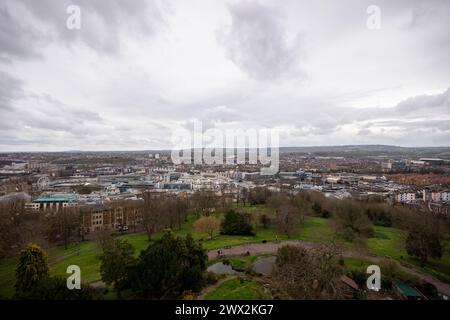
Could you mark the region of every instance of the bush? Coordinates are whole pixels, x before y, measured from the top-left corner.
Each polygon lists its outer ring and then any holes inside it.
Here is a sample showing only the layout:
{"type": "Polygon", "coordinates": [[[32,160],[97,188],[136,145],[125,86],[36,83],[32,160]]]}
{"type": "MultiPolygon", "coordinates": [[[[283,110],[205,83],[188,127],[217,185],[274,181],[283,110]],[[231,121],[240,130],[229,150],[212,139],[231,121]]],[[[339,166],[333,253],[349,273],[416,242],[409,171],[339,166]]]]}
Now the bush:
{"type": "Polygon", "coordinates": [[[347,241],[350,242],[351,242],[356,238],[356,234],[354,230],[352,228],[348,227],[346,227],[341,233],[342,238],[347,241]]]}
{"type": "Polygon", "coordinates": [[[51,277],[40,280],[31,290],[26,292],[22,292],[17,298],[21,299],[30,300],[98,300],[103,298],[102,293],[98,290],[94,288],[87,285],[82,285],[81,289],[77,289],[71,290],[67,288],[66,279],[62,277],[51,277]]]}
{"type": "Polygon", "coordinates": [[[437,288],[433,285],[433,284],[425,282],[422,282],[418,284],[417,283],[416,287],[420,292],[424,294],[427,298],[435,300],[440,299],[437,288]]]}
{"type": "Polygon", "coordinates": [[[212,272],[206,272],[204,276],[204,281],[206,285],[212,285],[217,283],[218,282],[218,278],[217,274],[216,274],[212,272]]]}
{"type": "Polygon", "coordinates": [[[366,287],[366,283],[368,276],[368,274],[361,270],[356,269],[348,272],[347,271],[347,276],[348,276],[352,279],[361,287],[366,287]]]}
{"type": "Polygon", "coordinates": [[[229,210],[226,214],[221,226],[221,234],[228,235],[248,235],[252,236],[256,234],[255,233],[252,225],[245,216],[243,213],[237,212],[233,210],[229,210]]]}

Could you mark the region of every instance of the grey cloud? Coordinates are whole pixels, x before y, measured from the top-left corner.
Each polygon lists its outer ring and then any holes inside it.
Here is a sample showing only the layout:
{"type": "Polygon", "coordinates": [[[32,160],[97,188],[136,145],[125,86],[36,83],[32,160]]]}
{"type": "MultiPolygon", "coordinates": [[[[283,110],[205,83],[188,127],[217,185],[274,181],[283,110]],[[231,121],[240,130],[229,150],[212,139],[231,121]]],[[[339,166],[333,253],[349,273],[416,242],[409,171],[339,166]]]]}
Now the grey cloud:
{"type": "MultiPolygon", "coordinates": [[[[0,129],[5,136],[5,131],[18,133],[25,128],[45,129],[47,131],[59,131],[81,136],[87,135],[93,131],[103,120],[97,112],[69,106],[61,102],[47,94],[38,95],[28,92],[23,89],[23,84],[20,80],[0,71],[0,108],[1,112],[0,121],[0,129]],[[27,108],[21,105],[33,105],[33,108],[27,108]]],[[[16,141],[16,139],[11,140],[16,141]]]]}
{"type": "Polygon", "coordinates": [[[362,130],[366,129],[379,127],[380,128],[399,128],[406,131],[417,130],[450,131],[450,119],[445,119],[441,120],[437,119],[424,120],[412,121],[405,121],[400,119],[398,120],[382,121],[370,122],[365,124],[362,130]]]}
{"type": "Polygon", "coordinates": [[[355,122],[360,122],[378,119],[406,119],[413,120],[416,118],[420,118],[426,120],[430,118],[450,116],[450,87],[441,93],[430,95],[419,95],[407,98],[395,105],[390,107],[386,106],[382,107],[369,107],[356,109],[344,107],[334,107],[329,110],[331,116],[342,124],[349,124],[355,122]]]}
{"type": "Polygon", "coordinates": [[[22,0],[14,1],[14,5],[10,5],[14,12],[6,11],[7,4],[11,4],[11,0],[6,0],[1,9],[1,17],[6,19],[2,22],[0,18],[0,44],[8,58],[15,56],[20,58],[38,55],[35,48],[54,41],[71,46],[80,41],[101,54],[117,54],[120,49],[120,35],[125,32],[128,37],[140,35],[152,35],[163,21],[163,14],[158,2],[141,0],[128,1],[124,0],[98,0],[94,1],[86,0],[22,0]],[[79,5],[81,10],[81,30],[69,30],[66,26],[66,21],[68,17],[66,10],[69,5],[79,5]],[[22,3],[28,12],[34,15],[39,21],[45,25],[45,34],[39,32],[31,25],[23,26],[20,20],[24,14],[17,2],[22,3]]]}
{"type": "Polygon", "coordinates": [[[329,105],[314,106],[305,110],[295,111],[300,116],[302,116],[301,120],[297,121],[295,127],[297,136],[326,135],[332,134],[341,130],[344,125],[353,125],[359,126],[358,135],[365,136],[376,135],[376,132],[384,130],[394,129],[405,134],[416,134],[421,131],[447,132],[450,128],[450,88],[441,93],[433,95],[421,95],[410,97],[391,107],[385,107],[381,108],[373,107],[363,108],[357,109],[339,106],[329,105]]]}
{"type": "Polygon", "coordinates": [[[286,31],[283,22],[283,15],[275,9],[264,6],[258,2],[252,1],[248,1],[228,6],[232,21],[230,32],[225,34],[218,33],[218,41],[225,47],[227,57],[237,65],[240,69],[253,78],[262,81],[276,80],[290,74],[299,73],[298,64],[302,55],[300,37],[301,36],[297,36],[293,44],[288,44],[286,31]]]}
{"type": "Polygon", "coordinates": [[[41,44],[43,35],[39,33],[36,29],[30,26],[23,26],[18,20],[14,19],[7,8],[0,5],[0,61],[11,62],[16,57],[22,58],[41,57],[37,50],[37,49],[41,44]]]}
{"type": "Polygon", "coordinates": [[[242,112],[239,112],[233,109],[226,106],[216,106],[205,111],[202,118],[205,120],[209,120],[215,122],[233,122],[243,120],[243,117],[242,112]]]}
{"type": "Polygon", "coordinates": [[[395,113],[402,114],[406,112],[412,113],[425,110],[425,111],[429,112],[432,110],[433,112],[440,111],[436,109],[438,109],[442,112],[446,111],[450,113],[450,87],[445,92],[435,95],[421,95],[409,98],[399,103],[395,108],[395,113]]]}
{"type": "Polygon", "coordinates": [[[0,111],[11,110],[13,107],[14,100],[17,99],[23,95],[22,82],[18,79],[4,72],[0,71],[0,111]]]}

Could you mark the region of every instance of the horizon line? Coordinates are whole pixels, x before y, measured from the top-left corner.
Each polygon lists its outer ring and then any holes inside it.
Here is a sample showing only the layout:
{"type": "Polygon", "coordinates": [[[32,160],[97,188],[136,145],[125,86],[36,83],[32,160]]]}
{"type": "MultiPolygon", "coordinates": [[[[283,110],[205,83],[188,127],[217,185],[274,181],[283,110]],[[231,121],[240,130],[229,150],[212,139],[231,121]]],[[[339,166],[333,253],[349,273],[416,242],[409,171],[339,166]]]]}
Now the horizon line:
{"type": "MultiPolygon", "coordinates": [[[[44,150],[36,151],[38,150],[22,151],[15,150],[5,151],[0,151],[0,154],[11,153],[68,153],[79,152],[83,153],[98,152],[154,152],[158,151],[162,152],[175,150],[176,149],[164,148],[157,148],[153,149],[115,149],[93,150],[86,149],[76,150],[64,150],[56,151],[44,150]]],[[[323,145],[301,146],[280,146],[279,149],[294,148],[324,148],[347,147],[368,147],[372,146],[381,147],[389,147],[409,149],[419,148],[423,149],[440,148],[450,148],[450,145],[444,146],[403,146],[399,145],[379,144],[345,144],[341,145],[323,145]]],[[[222,149],[231,149],[225,147],[222,149]]],[[[192,150],[198,148],[189,148],[192,150]]],[[[236,147],[232,149],[240,149],[236,147]]],[[[245,149],[249,149],[247,146],[245,149]]]]}

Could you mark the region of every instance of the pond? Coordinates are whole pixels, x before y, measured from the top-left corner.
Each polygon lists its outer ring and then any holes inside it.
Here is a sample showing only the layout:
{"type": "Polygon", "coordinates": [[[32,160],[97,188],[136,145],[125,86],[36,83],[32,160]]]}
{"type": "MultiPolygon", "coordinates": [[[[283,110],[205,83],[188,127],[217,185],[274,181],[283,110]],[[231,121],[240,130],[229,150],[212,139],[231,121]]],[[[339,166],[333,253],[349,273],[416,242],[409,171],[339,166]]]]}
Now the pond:
{"type": "Polygon", "coordinates": [[[233,269],[231,264],[226,264],[222,262],[218,262],[212,265],[207,268],[207,271],[212,272],[218,274],[224,274],[237,275],[241,275],[244,273],[240,272],[239,272],[233,269]]]}
{"type": "Polygon", "coordinates": [[[262,257],[255,261],[253,265],[253,271],[264,275],[269,275],[272,271],[275,265],[276,257],[277,256],[268,256],[266,257],[262,257]]]}

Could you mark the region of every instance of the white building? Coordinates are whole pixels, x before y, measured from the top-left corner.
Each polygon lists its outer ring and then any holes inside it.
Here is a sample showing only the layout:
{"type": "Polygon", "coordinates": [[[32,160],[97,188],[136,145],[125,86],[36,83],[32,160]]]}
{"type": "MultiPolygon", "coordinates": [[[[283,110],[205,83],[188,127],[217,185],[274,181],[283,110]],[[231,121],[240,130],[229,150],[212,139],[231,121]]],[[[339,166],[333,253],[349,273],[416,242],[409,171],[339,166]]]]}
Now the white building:
{"type": "Polygon", "coordinates": [[[396,193],[395,198],[396,202],[400,202],[404,203],[408,202],[412,202],[416,200],[416,193],[414,192],[402,192],[397,194],[396,193]]]}
{"type": "Polygon", "coordinates": [[[450,191],[435,191],[431,192],[431,201],[436,202],[450,202],[450,191]]]}

